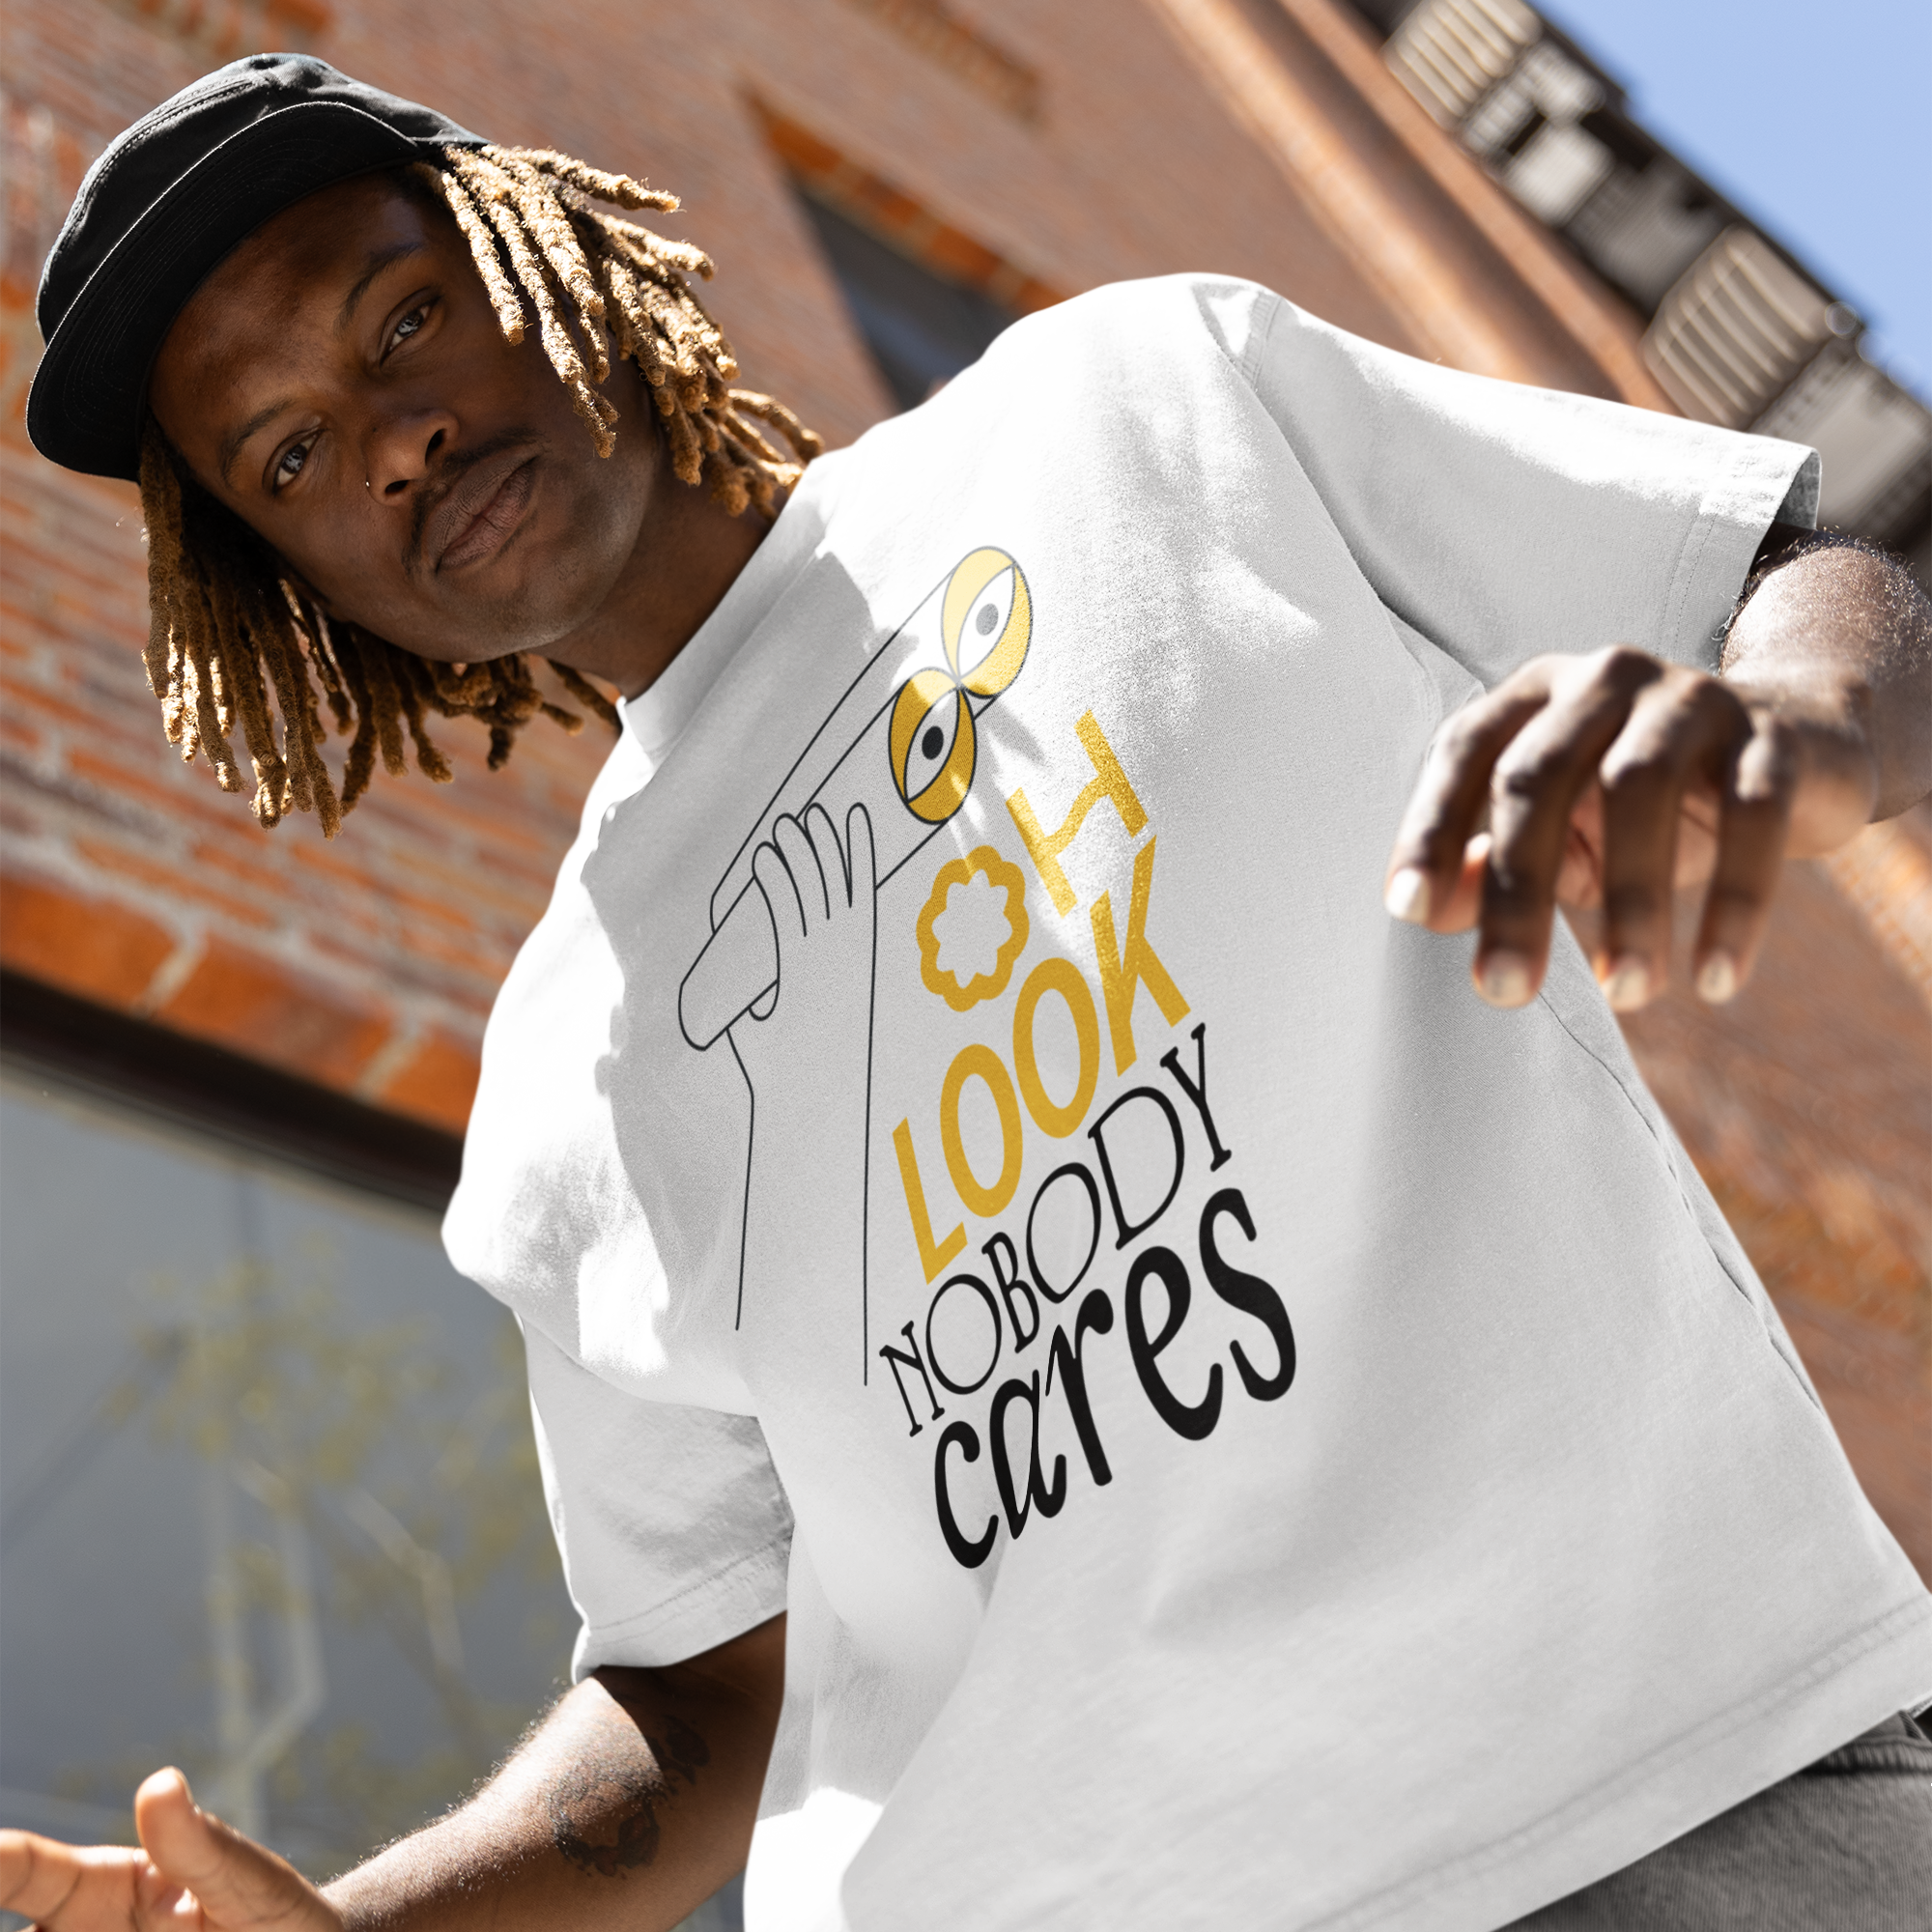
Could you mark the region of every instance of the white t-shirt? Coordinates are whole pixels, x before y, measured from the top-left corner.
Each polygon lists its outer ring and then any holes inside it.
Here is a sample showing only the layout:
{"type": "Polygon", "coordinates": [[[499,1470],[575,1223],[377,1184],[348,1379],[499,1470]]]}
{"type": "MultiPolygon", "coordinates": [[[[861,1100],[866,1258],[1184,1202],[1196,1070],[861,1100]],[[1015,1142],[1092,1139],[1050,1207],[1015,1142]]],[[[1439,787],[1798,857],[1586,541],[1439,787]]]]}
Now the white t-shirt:
{"type": "Polygon", "coordinates": [[[1385,852],[1437,721],[1530,655],[1622,640],[1704,667],[1767,523],[1815,500],[1816,458],[1797,447],[1433,368],[1344,335],[1250,283],[1190,276],[1101,290],[1019,324],[933,401],[814,465],[744,575],[628,724],[491,1023],[449,1251],[523,1319],[553,1516],[583,1626],[575,1667],[677,1661],[788,1609],[786,1701],[747,1883],[750,1924],[766,1928],[1491,1927],[1602,1877],[1932,1691],[1932,1601],[1863,1498],[1763,1290],[1648,1093],[1568,935],[1530,1009],[1492,1012],[1468,991],[1468,944],[1396,924],[1378,902],[1385,852]],[[837,833],[832,888],[780,817],[817,800],[837,833]]]}

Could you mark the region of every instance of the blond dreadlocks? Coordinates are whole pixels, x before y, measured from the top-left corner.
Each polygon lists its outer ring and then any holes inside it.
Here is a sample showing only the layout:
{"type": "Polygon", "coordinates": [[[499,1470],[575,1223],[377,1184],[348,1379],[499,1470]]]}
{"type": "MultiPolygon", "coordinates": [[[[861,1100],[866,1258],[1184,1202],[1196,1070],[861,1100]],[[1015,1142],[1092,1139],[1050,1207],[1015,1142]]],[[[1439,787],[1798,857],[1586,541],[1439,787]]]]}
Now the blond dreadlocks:
{"type": "MultiPolygon", "coordinates": [[[[427,732],[427,717],[475,716],[489,727],[489,768],[501,767],[523,726],[540,713],[574,734],[583,718],[544,696],[522,654],[462,667],[430,661],[323,612],[268,544],[192,480],[151,417],[144,431],[140,488],[148,541],[151,626],[145,664],[169,737],[188,762],[204,754],[225,791],[244,788],[230,738],[238,724],[254,773],[253,815],[270,828],[290,809],[315,812],[327,838],[369,786],[378,757],[392,775],[407,770],[406,735],[426,777],[447,782],[453,773],[427,732]],[[350,739],[339,793],[322,757],[325,702],[337,733],[350,739]],[[278,745],[270,696],[281,717],[278,745]]],[[[522,342],[530,302],[547,356],[604,457],[612,451],[617,412],[597,388],[611,375],[605,330],[643,374],[681,482],[703,482],[733,516],[753,505],[770,512],[823,445],[771,396],[727,386],[738,371],[731,348],[683,279],[714,272],[703,253],[589,205],[674,211],[677,198],[551,151],[445,148],[441,166],[418,164],[408,171],[446,206],[462,230],[506,342],[522,342]],[[759,426],[778,429],[794,455],[783,455],[759,426]]],[[[550,668],[583,709],[614,725],[615,709],[590,682],[552,659],[550,668]]]]}

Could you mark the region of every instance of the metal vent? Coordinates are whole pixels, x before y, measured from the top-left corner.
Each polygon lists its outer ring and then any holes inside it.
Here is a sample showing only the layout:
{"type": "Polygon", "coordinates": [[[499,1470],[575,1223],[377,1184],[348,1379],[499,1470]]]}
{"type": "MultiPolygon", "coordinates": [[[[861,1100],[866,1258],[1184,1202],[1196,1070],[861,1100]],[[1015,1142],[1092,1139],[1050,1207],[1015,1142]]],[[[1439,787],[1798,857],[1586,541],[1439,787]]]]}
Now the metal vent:
{"type": "Polygon", "coordinates": [[[1403,21],[1384,50],[1389,67],[1441,124],[1459,128],[1493,86],[1512,72],[1524,52],[1542,38],[1543,26],[1536,14],[1519,0],[1424,0],[1403,21]]]}
{"type": "Polygon", "coordinates": [[[1819,522],[1855,527],[1887,542],[1897,534],[1893,527],[1932,474],[1932,413],[1842,340],[1831,342],[1753,426],[1753,430],[1817,447],[1823,463],[1819,522]]]}
{"type": "Polygon", "coordinates": [[[1737,429],[1751,424],[1833,335],[1830,298],[1783,261],[1758,234],[1736,226],[1718,238],[1664,298],[1642,344],[1646,362],[1678,406],[1694,418],[1737,429]]]}
{"type": "Polygon", "coordinates": [[[1563,228],[1612,172],[1613,158],[1605,146],[1577,125],[1547,121],[1502,170],[1502,179],[1516,198],[1548,226],[1563,228]]]}
{"type": "Polygon", "coordinates": [[[1724,226],[1725,217],[1695,180],[1672,158],[1661,155],[1643,168],[1616,168],[1600,191],[1580,206],[1568,228],[1569,238],[1594,266],[1647,312],[1654,312],[1667,293],[1724,226]]]}

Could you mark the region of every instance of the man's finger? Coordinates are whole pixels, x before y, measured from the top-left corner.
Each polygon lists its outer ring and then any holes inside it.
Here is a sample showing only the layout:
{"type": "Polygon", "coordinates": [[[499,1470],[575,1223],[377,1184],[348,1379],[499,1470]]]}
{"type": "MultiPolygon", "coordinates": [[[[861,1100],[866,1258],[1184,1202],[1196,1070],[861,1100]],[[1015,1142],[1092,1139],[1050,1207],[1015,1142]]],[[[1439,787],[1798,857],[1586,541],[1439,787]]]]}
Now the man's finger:
{"type": "Polygon", "coordinates": [[[1498,754],[1548,700],[1548,680],[1541,660],[1454,714],[1436,733],[1392,850],[1385,886],[1385,903],[1393,916],[1442,930],[1463,869],[1464,854],[1488,802],[1490,779],[1498,754]]]}
{"type": "Polygon", "coordinates": [[[1683,683],[1666,678],[1640,695],[1624,728],[1604,757],[1600,772],[1604,804],[1602,866],[1604,923],[1597,971],[1609,1004],[1619,1011],[1636,1010],[1667,983],[1679,824],[1686,789],[1701,778],[1719,783],[1747,724],[1740,706],[1722,687],[1704,678],[1683,683]]]}
{"type": "Polygon", "coordinates": [[[281,1932],[335,1932],[340,1918],[320,1895],[288,1862],[195,1805],[187,1781],[180,1770],[170,1769],[152,1775],[137,1791],[134,1807],[136,1830],[162,1883],[192,1893],[211,1932],[273,1925],[281,1932]]]}
{"type": "Polygon", "coordinates": [[[148,1861],[140,1850],[112,1847],[74,1847],[23,1831],[0,1830],[0,1910],[15,1913],[52,1932],[132,1932],[137,1880],[148,1861]]]}
{"type": "Polygon", "coordinates": [[[848,811],[846,833],[847,868],[855,902],[860,892],[871,895],[876,894],[876,860],[872,828],[868,811],[863,804],[854,804],[848,811]]]}
{"type": "Polygon", "coordinates": [[[1606,656],[1552,694],[1551,701],[1501,751],[1491,779],[1491,844],[1483,890],[1480,939],[1472,967],[1478,991],[1493,1005],[1518,1008],[1533,997],[1544,976],[1554,915],[1556,883],[1568,846],[1572,811],[1628,717],[1634,689],[1652,673],[1647,660],[1634,667],[1606,656]]]}
{"type": "Polygon", "coordinates": [[[775,842],[792,875],[797,889],[806,929],[810,931],[829,918],[831,907],[830,888],[823,861],[805,826],[789,814],[779,817],[774,828],[775,842]]]}
{"type": "Polygon", "coordinates": [[[836,827],[824,806],[814,801],[806,810],[804,826],[827,891],[827,913],[829,917],[834,899],[849,908],[851,901],[851,881],[849,864],[838,838],[836,827]]]}
{"type": "Polygon", "coordinates": [[[1753,731],[1735,761],[1721,797],[1717,860],[1705,901],[1693,966],[1693,980],[1699,996],[1713,1005],[1729,1000],[1749,978],[1763,940],[1788,838],[1796,778],[1796,756],[1781,730],[1761,727],[1753,731]]]}
{"type": "Polygon", "coordinates": [[[756,847],[753,860],[753,875],[765,896],[781,945],[781,956],[786,945],[802,941],[806,932],[806,911],[792,867],[776,842],[768,841],[756,847]]]}

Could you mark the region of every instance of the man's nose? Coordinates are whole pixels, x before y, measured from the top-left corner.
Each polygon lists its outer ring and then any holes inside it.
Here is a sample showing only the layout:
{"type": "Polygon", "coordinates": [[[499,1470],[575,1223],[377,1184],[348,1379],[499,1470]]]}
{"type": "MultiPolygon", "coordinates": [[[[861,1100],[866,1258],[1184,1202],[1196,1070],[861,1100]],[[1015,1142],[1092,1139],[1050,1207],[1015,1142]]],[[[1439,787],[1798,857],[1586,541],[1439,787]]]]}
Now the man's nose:
{"type": "Polygon", "coordinates": [[[452,413],[428,408],[386,419],[375,428],[366,444],[367,484],[370,492],[380,501],[395,505],[409,500],[414,488],[430,473],[439,456],[454,445],[459,425],[452,413]]]}

